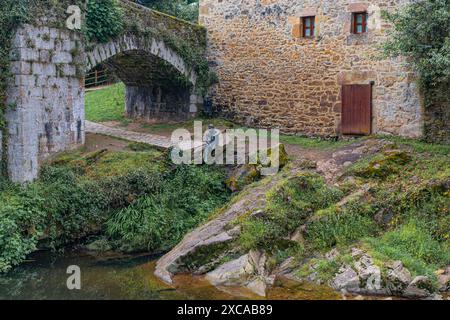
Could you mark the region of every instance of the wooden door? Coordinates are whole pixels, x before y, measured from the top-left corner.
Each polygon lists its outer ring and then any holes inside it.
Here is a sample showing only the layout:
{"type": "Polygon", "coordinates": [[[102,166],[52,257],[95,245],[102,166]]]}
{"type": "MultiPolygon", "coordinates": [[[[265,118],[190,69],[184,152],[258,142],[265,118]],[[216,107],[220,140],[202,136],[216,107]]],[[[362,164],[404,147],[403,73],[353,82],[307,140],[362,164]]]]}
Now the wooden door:
{"type": "Polygon", "coordinates": [[[369,83],[368,85],[343,85],[342,90],[342,134],[355,135],[367,135],[371,133],[372,103],[372,87],[369,83]]]}

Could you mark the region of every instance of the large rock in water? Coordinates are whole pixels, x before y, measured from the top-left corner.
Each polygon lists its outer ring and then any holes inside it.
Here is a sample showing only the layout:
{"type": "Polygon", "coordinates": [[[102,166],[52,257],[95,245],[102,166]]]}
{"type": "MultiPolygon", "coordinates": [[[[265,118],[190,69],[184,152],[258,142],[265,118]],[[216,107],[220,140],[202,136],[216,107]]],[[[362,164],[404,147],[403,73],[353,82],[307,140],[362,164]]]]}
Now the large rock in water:
{"type": "Polygon", "coordinates": [[[273,285],[275,278],[268,275],[266,268],[266,254],[260,251],[252,250],[248,253],[235,260],[225,263],[206,275],[206,279],[214,286],[245,286],[254,293],[260,296],[266,297],[266,290],[268,285],[273,285]]]}
{"type": "MultiPolygon", "coordinates": [[[[186,257],[195,256],[195,254],[205,248],[209,248],[215,245],[232,241],[240,234],[239,229],[229,229],[230,223],[241,215],[251,212],[257,212],[264,209],[266,205],[266,200],[265,195],[267,191],[278,183],[282,177],[275,176],[266,184],[260,185],[244,190],[231,204],[224,208],[220,214],[214,219],[199,227],[185,236],[183,240],[168,253],[158,260],[155,271],[155,275],[167,283],[172,284],[172,275],[184,270],[186,257]]],[[[298,173],[294,170],[290,174],[294,175],[298,173]]]]}
{"type": "Polygon", "coordinates": [[[418,276],[413,279],[413,280],[408,286],[404,292],[403,295],[407,297],[414,298],[423,298],[427,297],[431,295],[433,291],[433,286],[430,280],[427,276],[418,276]]]}
{"type": "Polygon", "coordinates": [[[226,263],[206,275],[206,279],[215,286],[237,286],[247,284],[250,277],[254,273],[255,269],[253,265],[250,260],[249,254],[241,256],[240,258],[226,263]]]}

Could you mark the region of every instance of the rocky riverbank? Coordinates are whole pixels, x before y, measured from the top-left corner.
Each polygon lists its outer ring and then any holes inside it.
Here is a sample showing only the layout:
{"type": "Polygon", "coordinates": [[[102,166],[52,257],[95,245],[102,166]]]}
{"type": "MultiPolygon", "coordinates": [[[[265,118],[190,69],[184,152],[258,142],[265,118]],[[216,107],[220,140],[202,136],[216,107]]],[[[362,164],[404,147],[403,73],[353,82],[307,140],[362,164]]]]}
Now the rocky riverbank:
{"type": "Polygon", "coordinates": [[[345,147],[319,159],[296,158],[280,173],[249,185],[209,221],[189,234],[173,249],[158,261],[155,274],[166,282],[171,283],[173,275],[183,273],[203,274],[210,283],[219,287],[245,287],[263,297],[278,277],[287,277],[295,281],[308,281],[329,286],[341,293],[439,299],[439,293],[448,291],[450,278],[448,238],[445,222],[448,218],[449,162],[444,152],[427,152],[414,145],[397,144],[385,139],[367,139],[345,147]]]}

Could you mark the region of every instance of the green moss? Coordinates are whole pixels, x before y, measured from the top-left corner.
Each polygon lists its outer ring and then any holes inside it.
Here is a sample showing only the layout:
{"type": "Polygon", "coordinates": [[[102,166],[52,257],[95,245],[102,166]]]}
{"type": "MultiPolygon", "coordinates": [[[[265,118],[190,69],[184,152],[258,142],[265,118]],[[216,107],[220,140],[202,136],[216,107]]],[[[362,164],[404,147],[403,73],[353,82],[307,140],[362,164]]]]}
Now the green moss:
{"type": "Polygon", "coordinates": [[[261,218],[248,217],[243,219],[241,223],[242,231],[239,241],[242,246],[247,249],[258,248],[272,248],[284,246],[282,239],[290,235],[310,217],[318,210],[326,208],[331,204],[339,200],[343,195],[339,190],[327,187],[322,177],[316,174],[308,173],[301,173],[296,176],[283,180],[266,193],[266,199],[265,216],[261,218]]]}
{"type": "Polygon", "coordinates": [[[57,157],[54,161],[55,166],[68,166],[80,172],[86,177],[98,179],[102,179],[114,176],[119,176],[128,174],[137,167],[148,172],[161,172],[167,169],[164,160],[165,158],[164,153],[152,148],[150,148],[143,152],[109,151],[105,149],[86,154],[78,152],[67,152],[57,157]]]}
{"type": "Polygon", "coordinates": [[[401,167],[411,160],[411,156],[407,152],[399,150],[394,150],[392,151],[386,151],[382,154],[377,156],[376,158],[372,158],[367,164],[365,162],[361,162],[351,168],[353,169],[352,173],[358,176],[366,178],[384,178],[395,173],[398,173],[401,167]]]}

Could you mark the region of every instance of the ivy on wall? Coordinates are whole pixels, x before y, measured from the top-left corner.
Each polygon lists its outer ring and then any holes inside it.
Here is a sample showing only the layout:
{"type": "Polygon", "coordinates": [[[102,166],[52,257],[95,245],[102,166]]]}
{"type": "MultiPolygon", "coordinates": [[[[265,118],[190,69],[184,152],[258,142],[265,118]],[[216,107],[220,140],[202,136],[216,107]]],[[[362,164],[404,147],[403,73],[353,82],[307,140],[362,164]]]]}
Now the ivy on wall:
{"type": "Polygon", "coordinates": [[[85,34],[89,42],[99,42],[104,43],[117,36],[120,35],[123,30],[123,14],[120,8],[117,4],[116,0],[105,0],[100,2],[95,0],[87,0],[86,5],[86,29],[85,34]]]}
{"type": "Polygon", "coordinates": [[[22,23],[26,22],[28,14],[28,5],[27,1],[17,0],[2,0],[2,4],[0,10],[0,93],[0,130],[2,138],[1,143],[2,158],[0,162],[0,175],[6,174],[7,152],[7,126],[5,117],[5,113],[7,108],[7,100],[6,93],[9,77],[10,79],[10,62],[11,38],[15,28],[22,23]]]}
{"type": "Polygon", "coordinates": [[[450,138],[448,119],[449,112],[450,94],[449,88],[450,82],[450,0],[419,0],[408,5],[400,11],[392,13],[384,12],[385,17],[394,25],[389,40],[385,43],[384,48],[386,55],[395,57],[402,56],[408,57],[412,67],[418,76],[418,81],[426,109],[425,137],[429,141],[448,143],[450,138]]]}

